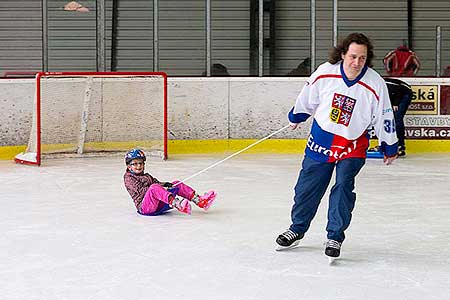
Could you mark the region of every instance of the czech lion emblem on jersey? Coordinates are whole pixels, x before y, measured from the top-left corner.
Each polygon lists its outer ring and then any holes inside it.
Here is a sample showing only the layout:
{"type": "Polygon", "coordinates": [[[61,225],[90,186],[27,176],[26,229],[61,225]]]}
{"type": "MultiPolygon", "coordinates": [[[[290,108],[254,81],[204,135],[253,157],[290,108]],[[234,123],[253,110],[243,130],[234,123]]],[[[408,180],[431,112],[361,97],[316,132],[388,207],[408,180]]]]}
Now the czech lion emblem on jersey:
{"type": "Polygon", "coordinates": [[[354,107],[356,103],[356,100],[350,97],[341,94],[335,93],[333,97],[332,106],[330,114],[330,120],[335,123],[341,124],[345,126],[349,125],[354,107]]]}

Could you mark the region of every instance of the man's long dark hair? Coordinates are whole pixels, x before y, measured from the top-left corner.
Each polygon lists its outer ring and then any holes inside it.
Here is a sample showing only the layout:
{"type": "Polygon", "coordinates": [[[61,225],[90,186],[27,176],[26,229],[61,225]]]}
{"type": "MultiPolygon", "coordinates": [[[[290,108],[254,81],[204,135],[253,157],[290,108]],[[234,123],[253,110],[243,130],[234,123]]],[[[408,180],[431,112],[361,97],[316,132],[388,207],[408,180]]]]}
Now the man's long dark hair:
{"type": "Polygon", "coordinates": [[[333,47],[330,53],[328,63],[334,64],[342,60],[342,54],[346,54],[349,48],[350,44],[355,43],[361,45],[366,45],[367,49],[367,56],[366,65],[372,68],[372,61],[374,57],[373,49],[373,45],[368,37],[361,33],[351,33],[338,45],[335,47],[333,47]]]}

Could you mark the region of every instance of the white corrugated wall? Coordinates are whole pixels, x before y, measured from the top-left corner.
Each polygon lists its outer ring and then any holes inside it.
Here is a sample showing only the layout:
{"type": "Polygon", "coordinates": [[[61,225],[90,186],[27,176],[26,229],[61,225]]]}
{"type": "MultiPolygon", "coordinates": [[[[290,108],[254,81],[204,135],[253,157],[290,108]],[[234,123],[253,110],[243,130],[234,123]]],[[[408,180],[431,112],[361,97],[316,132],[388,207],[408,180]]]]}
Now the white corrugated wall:
{"type": "MultiPolygon", "coordinates": [[[[160,0],[159,69],[173,76],[200,76],[205,70],[206,49],[205,0],[160,0]]],[[[96,0],[77,1],[91,10],[87,13],[67,12],[62,9],[67,0],[48,0],[48,71],[91,71],[96,69],[96,0]]],[[[0,0],[0,71],[33,71],[42,69],[42,43],[41,0],[18,0],[14,1],[0,0]]],[[[383,73],[382,59],[387,52],[395,48],[408,39],[407,20],[407,0],[393,0],[351,1],[339,1],[338,23],[339,37],[355,31],[364,32],[372,38],[375,45],[374,67],[383,73]]],[[[231,75],[245,76],[250,74],[250,0],[211,0],[211,21],[212,31],[211,62],[226,65],[231,75]]],[[[153,0],[118,0],[117,71],[153,71],[153,0]]],[[[273,74],[269,73],[269,50],[265,49],[265,75],[285,75],[310,54],[310,1],[276,0],[276,67],[273,74]]],[[[422,68],[418,75],[427,76],[434,75],[436,50],[435,35],[437,24],[442,26],[444,40],[442,46],[442,70],[450,63],[450,0],[434,0],[430,1],[413,1],[413,47],[422,62],[422,68]]],[[[326,60],[333,39],[332,24],[333,0],[316,0],[316,65],[326,60]]],[[[111,0],[106,0],[106,70],[110,69],[111,51],[111,0]]],[[[265,35],[269,33],[266,13],[265,35]]]]}

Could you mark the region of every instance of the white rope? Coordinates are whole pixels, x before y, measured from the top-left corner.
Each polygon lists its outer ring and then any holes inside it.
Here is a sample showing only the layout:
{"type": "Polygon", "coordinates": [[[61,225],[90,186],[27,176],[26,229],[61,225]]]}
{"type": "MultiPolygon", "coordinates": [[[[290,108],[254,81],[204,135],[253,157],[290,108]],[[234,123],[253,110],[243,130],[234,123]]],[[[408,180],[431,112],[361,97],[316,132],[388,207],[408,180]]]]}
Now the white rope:
{"type": "Polygon", "coordinates": [[[194,174],[173,185],[175,186],[182,182],[185,182],[212,168],[239,154],[243,152],[260,143],[285,129],[291,125],[289,124],[282,128],[257,141],[239,151],[234,153],[227,157],[221,160],[194,174]]]}

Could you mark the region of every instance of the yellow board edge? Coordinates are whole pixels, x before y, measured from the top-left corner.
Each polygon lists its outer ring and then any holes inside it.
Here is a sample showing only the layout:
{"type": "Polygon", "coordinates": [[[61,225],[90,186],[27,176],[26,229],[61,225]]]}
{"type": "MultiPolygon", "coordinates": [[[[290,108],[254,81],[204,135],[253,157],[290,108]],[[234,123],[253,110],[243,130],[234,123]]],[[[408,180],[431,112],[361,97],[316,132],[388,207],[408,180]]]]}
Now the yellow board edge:
{"type": "MultiPolygon", "coordinates": [[[[197,154],[230,153],[240,151],[258,140],[253,139],[232,139],[228,140],[168,140],[168,150],[169,158],[171,154],[197,154]]],[[[294,154],[303,153],[306,145],[306,140],[302,139],[271,139],[262,142],[245,151],[245,153],[262,154],[294,154]]],[[[424,153],[431,152],[450,153],[450,140],[406,140],[407,153],[424,153]]],[[[0,146],[0,160],[13,160],[16,154],[25,151],[26,146],[22,145],[20,146],[0,146]]],[[[137,146],[135,143],[124,144],[120,145],[122,149],[130,149],[137,146]]],[[[374,140],[370,142],[372,147],[376,145],[378,141],[374,140]]],[[[102,142],[101,147],[106,145],[102,142]]]]}
{"type": "Polygon", "coordinates": [[[0,160],[13,160],[16,155],[26,150],[26,146],[25,145],[22,145],[18,146],[0,146],[0,160]]]}

